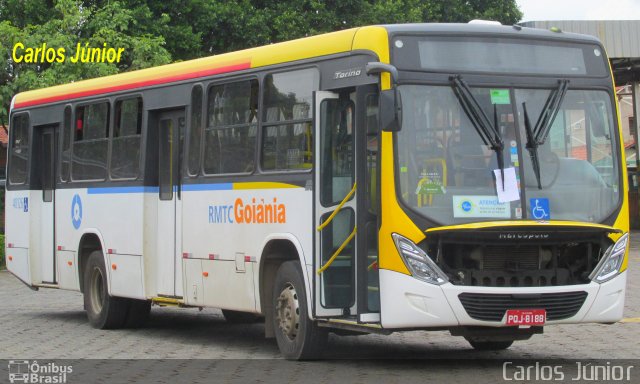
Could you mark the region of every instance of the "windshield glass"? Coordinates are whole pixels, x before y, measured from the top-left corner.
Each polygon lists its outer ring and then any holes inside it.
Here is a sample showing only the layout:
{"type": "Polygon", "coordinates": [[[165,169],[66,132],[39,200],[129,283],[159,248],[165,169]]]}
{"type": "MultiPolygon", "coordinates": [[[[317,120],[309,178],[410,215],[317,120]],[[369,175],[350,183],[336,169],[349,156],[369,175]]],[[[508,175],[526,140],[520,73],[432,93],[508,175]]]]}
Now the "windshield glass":
{"type": "Polygon", "coordinates": [[[525,107],[533,132],[554,89],[470,88],[474,100],[500,135],[505,150],[496,151],[482,139],[477,122],[470,119],[451,86],[401,85],[399,89],[403,108],[403,124],[398,136],[397,155],[401,198],[412,209],[434,221],[443,225],[477,221],[512,220],[524,219],[539,220],[567,220],[600,222],[610,215],[619,203],[619,174],[613,116],[609,95],[604,91],[568,89],[546,131],[539,134],[535,151],[529,147],[523,112],[525,107]],[[534,169],[534,155],[539,167],[540,185],[534,169]],[[501,153],[503,166],[502,170],[497,159],[501,153]],[[503,192],[499,199],[498,188],[503,192]]]}

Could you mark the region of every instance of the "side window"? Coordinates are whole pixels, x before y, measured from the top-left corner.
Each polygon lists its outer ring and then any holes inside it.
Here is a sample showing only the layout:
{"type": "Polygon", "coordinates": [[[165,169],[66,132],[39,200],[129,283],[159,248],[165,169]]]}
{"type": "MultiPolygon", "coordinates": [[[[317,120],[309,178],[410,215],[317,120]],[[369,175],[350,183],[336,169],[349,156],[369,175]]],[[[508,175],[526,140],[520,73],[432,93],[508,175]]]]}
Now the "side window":
{"type": "Polygon", "coordinates": [[[88,180],[104,180],[107,174],[106,169],[108,145],[109,113],[109,102],[102,102],[76,107],[75,120],[75,131],[73,148],[72,167],[71,173],[73,181],[88,180]]]}
{"type": "Polygon", "coordinates": [[[256,144],[257,128],[258,84],[256,79],[211,86],[208,91],[207,126],[205,134],[204,172],[211,175],[218,174],[247,173],[253,173],[256,144]]]}
{"type": "Polygon", "coordinates": [[[71,156],[71,141],[73,133],[72,115],[72,111],[70,106],[66,106],[64,111],[64,115],[62,133],[62,149],[60,152],[61,163],[60,172],[60,179],[63,181],[68,181],[69,179],[71,156]]]}
{"type": "Polygon", "coordinates": [[[365,120],[367,136],[366,162],[367,176],[366,188],[367,192],[367,207],[370,212],[376,214],[377,212],[377,200],[376,189],[377,177],[378,155],[378,94],[370,94],[366,96],[366,120],[365,120]]]}
{"type": "Polygon", "coordinates": [[[10,126],[10,134],[11,138],[10,143],[10,157],[9,182],[14,185],[26,183],[27,178],[29,147],[29,118],[27,114],[13,116],[13,120],[10,126]]]}
{"type": "Polygon", "coordinates": [[[312,99],[313,91],[318,90],[319,76],[317,69],[312,68],[301,70],[267,75],[265,81],[263,127],[261,158],[261,169],[268,171],[294,170],[310,169],[312,165],[312,99]]]}
{"type": "Polygon", "coordinates": [[[112,153],[110,163],[110,174],[113,179],[134,179],[138,176],[139,168],[143,105],[141,96],[117,101],[115,105],[114,128],[112,143],[112,153]]]}
{"type": "Polygon", "coordinates": [[[197,85],[192,88],[191,103],[191,117],[190,122],[189,145],[188,168],[189,175],[198,175],[200,170],[200,154],[202,135],[202,109],[203,91],[201,85],[197,85]]]}
{"type": "Polygon", "coordinates": [[[321,181],[320,200],[323,206],[330,206],[338,204],[350,191],[354,182],[354,129],[354,104],[348,99],[328,99],[321,102],[320,109],[321,126],[320,131],[320,177],[321,181]]]}

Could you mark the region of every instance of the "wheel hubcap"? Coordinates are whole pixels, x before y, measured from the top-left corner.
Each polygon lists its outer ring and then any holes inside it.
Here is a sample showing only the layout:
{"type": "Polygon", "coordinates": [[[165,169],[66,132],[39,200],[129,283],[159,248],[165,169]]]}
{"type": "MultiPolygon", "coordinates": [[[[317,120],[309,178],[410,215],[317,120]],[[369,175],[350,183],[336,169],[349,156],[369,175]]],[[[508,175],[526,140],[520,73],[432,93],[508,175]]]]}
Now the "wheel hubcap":
{"type": "Polygon", "coordinates": [[[289,340],[293,341],[296,337],[299,327],[300,314],[298,296],[294,287],[289,282],[281,292],[276,303],[276,317],[279,327],[282,332],[289,340]]]}
{"type": "Polygon", "coordinates": [[[92,309],[94,313],[100,313],[102,310],[104,298],[104,288],[102,275],[101,271],[97,268],[95,268],[92,273],[91,280],[91,288],[90,286],[91,294],[91,303],[92,309]]]}

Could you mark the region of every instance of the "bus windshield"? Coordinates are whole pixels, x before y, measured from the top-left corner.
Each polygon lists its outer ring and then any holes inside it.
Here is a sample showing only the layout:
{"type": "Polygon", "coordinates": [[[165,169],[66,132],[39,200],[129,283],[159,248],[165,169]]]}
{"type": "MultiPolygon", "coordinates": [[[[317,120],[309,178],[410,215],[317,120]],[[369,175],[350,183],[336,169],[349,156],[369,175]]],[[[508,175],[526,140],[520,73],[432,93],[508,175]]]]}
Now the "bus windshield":
{"type": "Polygon", "coordinates": [[[402,128],[398,134],[397,155],[401,199],[413,210],[433,221],[444,225],[478,221],[513,220],[565,220],[600,223],[618,207],[621,196],[616,132],[610,97],[606,91],[567,89],[553,109],[549,106],[551,98],[558,100],[558,89],[494,88],[469,87],[470,97],[486,116],[487,125],[493,125],[505,148],[498,156],[491,142],[484,141],[470,110],[456,94],[456,87],[444,85],[400,85],[399,90],[402,97],[403,117],[402,128]],[[534,151],[528,135],[524,109],[529,120],[529,133],[539,133],[534,151]],[[511,189],[511,197],[498,199],[497,188],[511,189]],[[535,132],[536,123],[546,118],[550,121],[540,125],[547,132],[535,132]],[[496,181],[499,174],[504,174],[505,185],[496,181]]]}

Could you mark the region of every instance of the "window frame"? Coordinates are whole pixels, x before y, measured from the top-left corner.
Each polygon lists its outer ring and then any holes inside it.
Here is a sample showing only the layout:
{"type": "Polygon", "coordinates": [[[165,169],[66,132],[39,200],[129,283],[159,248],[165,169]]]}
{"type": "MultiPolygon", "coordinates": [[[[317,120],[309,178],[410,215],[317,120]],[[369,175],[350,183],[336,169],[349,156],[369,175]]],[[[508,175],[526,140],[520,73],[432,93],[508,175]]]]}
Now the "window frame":
{"type": "Polygon", "coordinates": [[[31,180],[31,173],[33,138],[33,131],[31,121],[31,115],[30,111],[22,111],[18,112],[12,113],[10,117],[8,150],[7,168],[6,177],[7,187],[17,187],[24,186],[29,187],[31,180]],[[11,182],[11,177],[13,166],[14,135],[12,127],[14,124],[15,117],[26,116],[27,120],[27,133],[29,140],[27,147],[27,155],[24,181],[17,183],[11,182]]]}
{"type": "Polygon", "coordinates": [[[145,113],[144,106],[145,108],[144,98],[142,93],[135,93],[119,96],[111,100],[109,129],[108,142],[107,167],[107,176],[106,180],[111,181],[124,181],[139,180],[143,174],[141,163],[143,160],[143,144],[145,113]],[[140,119],[139,123],[140,127],[140,133],[135,135],[118,136],[118,138],[131,137],[139,136],[140,140],[140,148],[137,161],[136,177],[122,178],[117,178],[113,177],[112,172],[113,146],[113,141],[115,138],[116,118],[116,105],[126,100],[139,99],[140,108],[139,113],[140,119]]]}
{"type": "Polygon", "coordinates": [[[259,140],[258,145],[258,159],[257,163],[259,172],[266,174],[307,174],[312,172],[315,167],[315,150],[316,130],[315,107],[315,92],[320,91],[322,73],[318,65],[309,65],[301,67],[285,68],[277,70],[263,73],[259,103],[260,109],[259,129],[258,136],[259,140]],[[268,76],[307,70],[310,69],[315,70],[317,76],[315,89],[310,90],[312,98],[311,102],[310,117],[303,119],[268,121],[266,114],[266,83],[268,76]],[[263,153],[263,142],[265,135],[265,129],[269,127],[276,127],[291,124],[302,124],[310,122],[312,134],[311,143],[311,168],[307,169],[273,169],[275,170],[264,169],[262,165],[263,153]]]}
{"type": "Polygon", "coordinates": [[[260,115],[262,104],[261,95],[262,97],[262,84],[259,76],[255,75],[235,77],[227,79],[217,79],[210,82],[203,86],[203,91],[207,90],[203,95],[203,112],[202,119],[203,123],[202,134],[202,142],[201,146],[199,175],[207,177],[247,176],[256,174],[259,170],[258,159],[259,154],[260,128],[260,115]],[[256,129],[256,137],[253,150],[253,170],[250,172],[218,173],[207,173],[205,169],[206,137],[208,131],[225,129],[246,127],[251,128],[253,125],[256,129]],[[256,123],[248,123],[225,125],[211,128],[208,126],[209,110],[209,100],[210,92],[213,87],[236,83],[255,81],[258,87],[256,123]]]}
{"type": "Polygon", "coordinates": [[[186,160],[184,162],[185,169],[183,174],[183,178],[196,178],[204,174],[204,151],[205,147],[204,142],[204,136],[206,128],[206,124],[205,119],[208,106],[208,89],[211,84],[206,85],[202,82],[191,83],[191,86],[187,111],[187,130],[185,140],[186,151],[182,154],[186,160]],[[193,114],[194,110],[193,99],[193,93],[197,86],[201,91],[200,121],[201,127],[200,138],[200,143],[198,147],[198,156],[196,164],[196,172],[192,173],[190,158],[192,151],[191,134],[193,127],[193,114]]]}
{"type": "MultiPolygon", "coordinates": [[[[113,125],[113,117],[114,109],[112,105],[112,100],[109,98],[102,98],[75,104],[72,109],[72,126],[73,131],[71,143],[71,157],[69,182],[81,183],[86,182],[105,182],[110,180],[110,168],[109,170],[111,151],[111,141],[110,139],[112,135],[113,125]],[[107,153],[105,167],[105,174],[104,178],[92,179],[74,179],[73,174],[75,149],[75,145],[78,141],[76,139],[77,109],[81,107],[85,107],[89,105],[98,104],[107,103],[109,109],[107,115],[109,120],[107,122],[107,135],[105,138],[85,140],[88,141],[107,140],[107,153]]],[[[85,139],[79,140],[81,143],[85,139]]]]}

